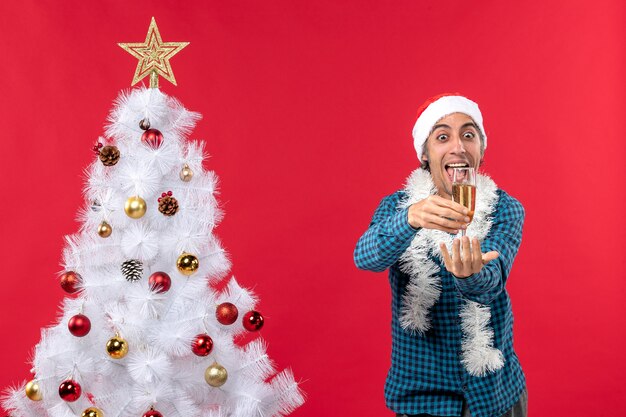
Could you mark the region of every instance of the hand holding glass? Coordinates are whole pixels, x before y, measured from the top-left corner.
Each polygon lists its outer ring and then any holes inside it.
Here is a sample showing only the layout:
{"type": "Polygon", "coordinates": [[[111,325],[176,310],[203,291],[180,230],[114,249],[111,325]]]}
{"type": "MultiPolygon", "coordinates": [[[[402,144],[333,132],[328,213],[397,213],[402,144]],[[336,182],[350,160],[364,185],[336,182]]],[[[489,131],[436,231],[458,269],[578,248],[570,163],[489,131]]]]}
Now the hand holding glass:
{"type": "MultiPolygon", "coordinates": [[[[470,218],[470,222],[472,221],[475,209],[476,191],[476,176],[475,169],[466,167],[462,168],[454,168],[452,182],[452,200],[467,208],[470,212],[466,215],[470,218]]],[[[461,236],[465,236],[465,229],[461,229],[461,236]]]]}

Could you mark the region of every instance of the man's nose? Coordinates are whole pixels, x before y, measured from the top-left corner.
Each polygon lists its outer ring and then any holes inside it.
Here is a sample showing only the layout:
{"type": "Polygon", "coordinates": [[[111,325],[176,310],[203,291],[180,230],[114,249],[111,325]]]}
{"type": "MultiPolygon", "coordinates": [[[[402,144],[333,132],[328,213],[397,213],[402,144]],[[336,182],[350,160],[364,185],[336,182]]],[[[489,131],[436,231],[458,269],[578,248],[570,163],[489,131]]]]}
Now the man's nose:
{"type": "Polygon", "coordinates": [[[453,143],[453,153],[460,153],[462,154],[466,152],[464,146],[463,140],[462,140],[461,136],[457,135],[453,135],[452,141],[453,143]]]}

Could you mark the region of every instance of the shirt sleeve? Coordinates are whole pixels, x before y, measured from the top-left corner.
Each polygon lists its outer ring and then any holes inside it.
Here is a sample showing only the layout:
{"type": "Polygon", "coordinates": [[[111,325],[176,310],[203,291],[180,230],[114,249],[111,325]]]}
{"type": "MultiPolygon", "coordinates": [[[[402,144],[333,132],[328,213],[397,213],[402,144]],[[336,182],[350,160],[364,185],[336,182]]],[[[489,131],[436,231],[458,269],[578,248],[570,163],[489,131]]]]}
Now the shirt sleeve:
{"type": "Polygon", "coordinates": [[[357,268],[377,272],[383,271],[395,263],[408,246],[419,229],[414,229],[408,222],[408,208],[398,210],[397,208],[400,198],[400,191],[383,199],[375,213],[367,231],[358,240],[354,253],[354,260],[357,268]]]}
{"type": "Polygon", "coordinates": [[[522,204],[502,191],[492,227],[481,245],[481,252],[496,251],[500,254],[498,258],[486,264],[481,271],[466,278],[455,278],[456,287],[465,298],[483,304],[490,304],[503,290],[517,252],[521,243],[522,231],[525,213],[522,204]]]}

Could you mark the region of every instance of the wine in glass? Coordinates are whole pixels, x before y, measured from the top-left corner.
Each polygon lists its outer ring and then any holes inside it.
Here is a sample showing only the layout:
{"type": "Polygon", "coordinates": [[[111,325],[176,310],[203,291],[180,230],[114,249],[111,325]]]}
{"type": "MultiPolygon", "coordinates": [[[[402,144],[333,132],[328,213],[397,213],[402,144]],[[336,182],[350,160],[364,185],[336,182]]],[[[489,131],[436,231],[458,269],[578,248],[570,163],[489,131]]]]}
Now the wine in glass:
{"type": "MultiPolygon", "coordinates": [[[[476,193],[476,176],[475,169],[470,167],[465,167],[461,168],[454,168],[452,182],[452,200],[467,208],[469,212],[467,216],[470,218],[470,222],[472,221],[475,209],[476,193]]],[[[461,229],[461,236],[465,236],[465,229],[461,229]]]]}

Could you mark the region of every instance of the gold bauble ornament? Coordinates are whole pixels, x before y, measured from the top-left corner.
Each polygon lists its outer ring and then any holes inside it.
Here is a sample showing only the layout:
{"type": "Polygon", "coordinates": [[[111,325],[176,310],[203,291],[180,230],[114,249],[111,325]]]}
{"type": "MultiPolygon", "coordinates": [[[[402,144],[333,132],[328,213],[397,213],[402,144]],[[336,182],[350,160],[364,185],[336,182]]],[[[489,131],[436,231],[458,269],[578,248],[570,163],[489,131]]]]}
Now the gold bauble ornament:
{"type": "Polygon", "coordinates": [[[191,181],[192,178],[194,174],[190,167],[186,164],[185,164],[183,168],[180,172],[180,177],[182,181],[187,182],[191,181]]]}
{"type": "Polygon", "coordinates": [[[110,236],[112,232],[112,228],[106,221],[102,221],[98,227],[98,233],[100,237],[106,238],[110,236]]]}
{"type": "Polygon", "coordinates": [[[107,354],[114,359],[121,359],[127,355],[129,349],[127,341],[118,335],[112,338],[107,342],[106,346],[107,354]]]}
{"type": "Polygon", "coordinates": [[[145,200],[138,196],[135,196],[128,198],[125,204],[124,209],[127,215],[133,219],[137,219],[142,217],[146,214],[147,206],[145,200]]]}
{"type": "Polygon", "coordinates": [[[37,381],[35,380],[31,380],[26,384],[25,389],[26,396],[31,400],[34,401],[38,401],[42,400],[42,395],[40,387],[37,381]]]}
{"type": "Polygon", "coordinates": [[[89,407],[82,413],[81,417],[104,417],[103,412],[99,409],[95,407],[89,407]]]}
{"type": "Polygon", "coordinates": [[[176,264],[179,271],[184,275],[189,276],[196,272],[199,266],[199,262],[198,258],[194,255],[188,253],[184,253],[179,256],[176,264]]]}
{"type": "Polygon", "coordinates": [[[215,362],[205,370],[205,379],[208,384],[213,387],[219,387],[223,385],[227,381],[228,375],[227,371],[224,367],[219,364],[215,362]]]}

